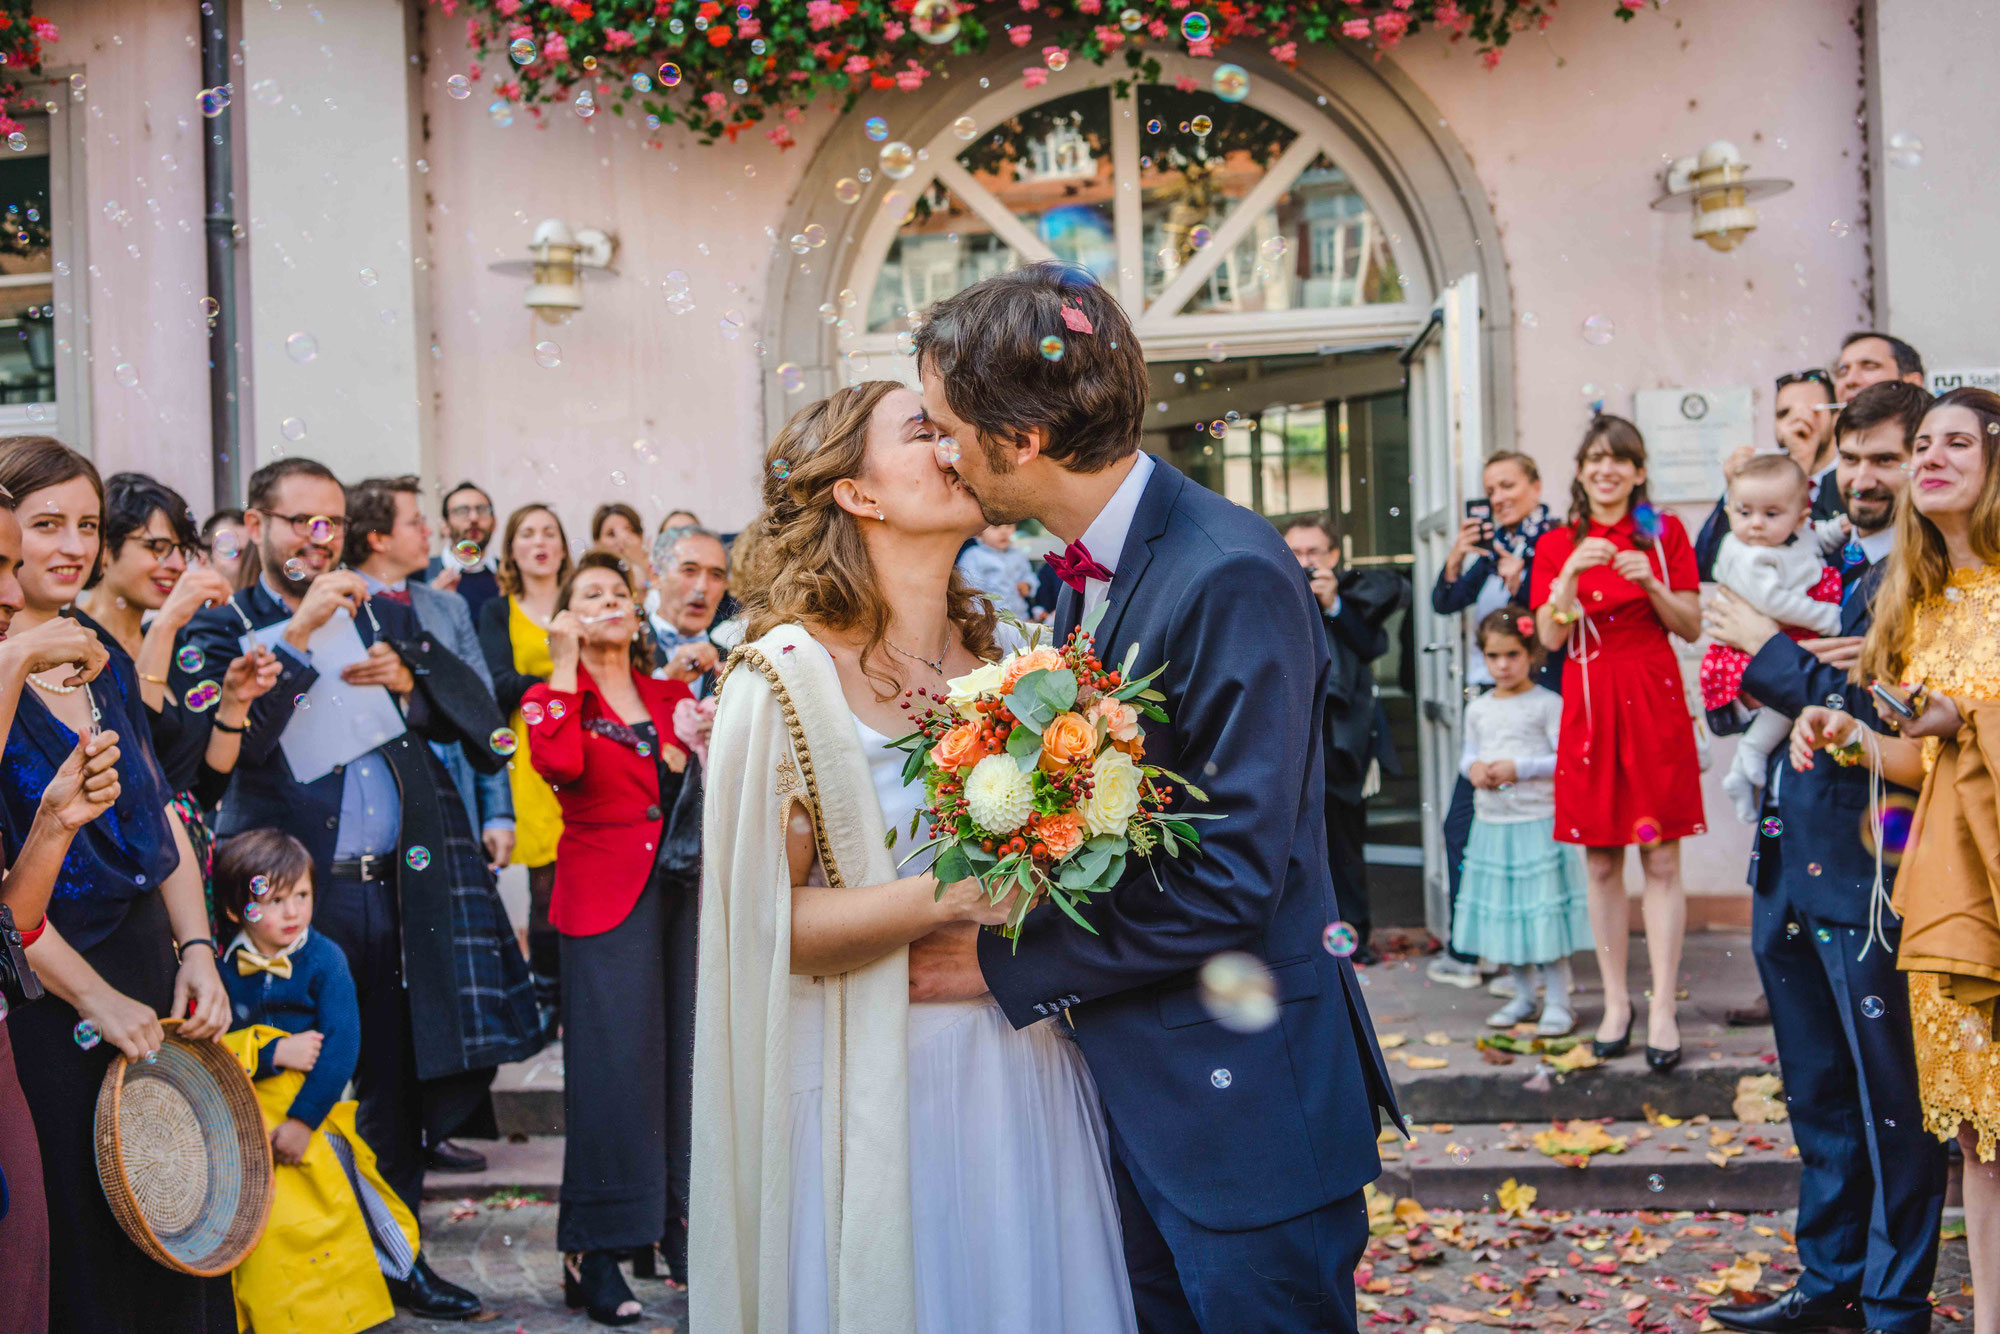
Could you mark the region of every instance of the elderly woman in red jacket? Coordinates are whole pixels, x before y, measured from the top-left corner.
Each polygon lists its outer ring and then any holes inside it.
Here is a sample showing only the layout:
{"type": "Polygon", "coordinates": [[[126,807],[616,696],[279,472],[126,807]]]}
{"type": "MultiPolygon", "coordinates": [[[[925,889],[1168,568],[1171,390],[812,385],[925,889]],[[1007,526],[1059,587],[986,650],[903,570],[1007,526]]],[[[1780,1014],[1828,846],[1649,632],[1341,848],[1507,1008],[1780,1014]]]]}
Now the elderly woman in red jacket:
{"type": "Polygon", "coordinates": [[[697,894],[678,877],[663,874],[661,853],[688,768],[689,753],[674,737],[674,707],[693,696],[684,683],[650,677],[652,639],[627,574],[614,554],[594,551],[584,556],[558,595],[549,629],[552,676],[526,693],[521,710],[531,732],[531,762],[556,792],[563,816],[550,917],[561,937],[566,1139],[557,1242],[565,1253],[565,1298],[601,1324],[627,1325],[644,1314],[618,1267],[621,1255],[663,1244],[675,1273],[684,1274],[697,894]]]}

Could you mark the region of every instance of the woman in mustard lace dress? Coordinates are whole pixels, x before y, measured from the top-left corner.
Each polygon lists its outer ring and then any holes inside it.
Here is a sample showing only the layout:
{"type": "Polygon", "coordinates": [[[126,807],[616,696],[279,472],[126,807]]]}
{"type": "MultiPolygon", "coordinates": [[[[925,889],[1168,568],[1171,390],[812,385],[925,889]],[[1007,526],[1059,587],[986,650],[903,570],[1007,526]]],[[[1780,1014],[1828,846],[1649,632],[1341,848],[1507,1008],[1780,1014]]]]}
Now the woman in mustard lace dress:
{"type": "Polygon", "coordinates": [[[1908,974],[1920,1092],[1927,1126],[1941,1138],[1957,1137],[1965,1156],[1964,1193],[1977,1334],[2000,1334],[2000,1046],[1993,1041],[1996,996],[2000,996],[2000,394],[1960,388],[1937,398],[1916,435],[1908,504],[1900,510],[1894,558],[1873,603],[1874,619],[1857,671],[1857,681],[1882,683],[1915,714],[1897,728],[1901,736],[1861,736],[1853,717],[1823,708],[1806,709],[1794,730],[1793,763],[1806,768],[1815,748],[1860,745],[1861,759],[1897,783],[1923,788],[1896,878],[1894,907],[1903,920],[1898,966],[1908,974]]]}

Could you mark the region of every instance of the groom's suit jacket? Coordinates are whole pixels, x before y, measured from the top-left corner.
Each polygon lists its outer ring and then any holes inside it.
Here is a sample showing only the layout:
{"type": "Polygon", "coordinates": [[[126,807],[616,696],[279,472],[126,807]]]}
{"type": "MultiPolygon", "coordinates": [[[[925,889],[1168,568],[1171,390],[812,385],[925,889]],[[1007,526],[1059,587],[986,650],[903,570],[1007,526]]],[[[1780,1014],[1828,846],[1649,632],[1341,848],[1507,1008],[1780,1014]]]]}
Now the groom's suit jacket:
{"type": "MultiPolygon", "coordinates": [[[[1095,639],[1102,659],[1116,664],[1136,641],[1139,672],[1167,664],[1157,683],[1172,721],[1145,723],[1145,759],[1184,775],[1208,794],[1199,852],[1130,863],[1122,883],[1085,913],[1099,934],[1088,934],[1047,904],[1028,915],[1016,950],[995,934],[982,934],[978,956],[990,990],[1016,1028],[1062,1013],[1073,1026],[1116,1129],[1136,1164],[1179,1211],[1211,1230],[1241,1230],[1286,1220],[1357,1191],[1379,1174],[1377,1107],[1397,1118],[1391,1086],[1352,967],[1322,948],[1322,933],[1337,917],[1325,832],[1323,729],[1331,663],[1319,609],[1300,568],[1268,520],[1217,496],[1157,458],[1120,554],[1095,639]],[[1234,1032],[1212,1019],[1197,992],[1196,972],[1213,954],[1245,950],[1265,962],[1276,985],[1280,1017],[1262,1032],[1234,1032]]],[[[1078,624],[1081,599],[1066,588],[1058,606],[1059,639],[1078,624]]]]}

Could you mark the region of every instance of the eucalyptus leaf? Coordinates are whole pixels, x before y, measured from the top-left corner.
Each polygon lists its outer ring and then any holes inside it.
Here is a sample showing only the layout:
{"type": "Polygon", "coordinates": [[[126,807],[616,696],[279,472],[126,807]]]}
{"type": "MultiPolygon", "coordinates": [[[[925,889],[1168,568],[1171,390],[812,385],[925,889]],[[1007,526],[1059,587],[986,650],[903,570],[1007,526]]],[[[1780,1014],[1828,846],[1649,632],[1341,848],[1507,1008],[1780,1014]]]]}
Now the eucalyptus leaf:
{"type": "Polygon", "coordinates": [[[970,877],[974,874],[974,868],[964,849],[960,845],[952,844],[940,853],[933,867],[933,873],[942,887],[970,877]]]}
{"type": "Polygon", "coordinates": [[[1020,770],[1025,773],[1032,771],[1039,762],[1041,750],[1041,739],[1037,734],[1024,728],[1018,728],[1009,734],[1006,751],[1017,760],[1020,770]]]}
{"type": "Polygon", "coordinates": [[[1081,619],[1079,628],[1085,635],[1094,634],[1096,627],[1101,623],[1109,608],[1108,598],[1081,619]]]}
{"type": "Polygon", "coordinates": [[[1094,935],[1099,934],[1080,914],[1070,901],[1067,895],[1060,893],[1055,893],[1050,896],[1057,906],[1066,915],[1084,929],[1094,935]]]}

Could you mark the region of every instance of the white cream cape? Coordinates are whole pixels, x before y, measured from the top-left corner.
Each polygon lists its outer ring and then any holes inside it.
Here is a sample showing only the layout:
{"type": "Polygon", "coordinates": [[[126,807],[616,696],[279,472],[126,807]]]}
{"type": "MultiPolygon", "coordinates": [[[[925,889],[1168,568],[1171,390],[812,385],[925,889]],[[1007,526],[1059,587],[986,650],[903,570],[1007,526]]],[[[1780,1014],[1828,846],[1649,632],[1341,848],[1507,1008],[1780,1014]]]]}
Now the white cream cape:
{"type": "MultiPolygon", "coordinates": [[[[789,1325],[790,1131],[790,876],[786,854],[786,824],[795,799],[811,813],[827,883],[835,888],[886,883],[896,878],[874,785],[832,663],[800,626],[787,624],[732,654],[714,720],[706,782],[694,1082],[689,1289],[691,1334],[783,1334],[789,1325]]],[[[864,968],[825,980],[823,1154],[831,1334],[914,1334],[916,1324],[909,1154],[906,949],[899,949],[864,968]]]]}

